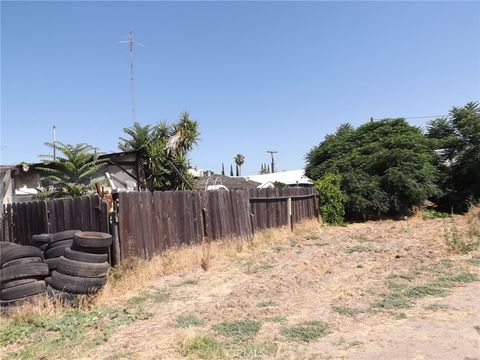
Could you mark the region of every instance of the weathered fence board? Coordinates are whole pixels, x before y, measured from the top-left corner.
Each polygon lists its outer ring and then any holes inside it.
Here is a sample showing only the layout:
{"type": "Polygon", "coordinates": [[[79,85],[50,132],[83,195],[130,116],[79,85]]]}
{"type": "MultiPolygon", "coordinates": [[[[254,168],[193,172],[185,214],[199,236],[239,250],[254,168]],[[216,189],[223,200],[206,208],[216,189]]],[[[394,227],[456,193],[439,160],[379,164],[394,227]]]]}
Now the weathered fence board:
{"type": "Polygon", "coordinates": [[[33,234],[48,233],[53,233],[65,230],[79,229],[85,231],[94,231],[109,232],[109,228],[106,202],[101,200],[97,195],[83,197],[29,202],[8,204],[3,207],[2,229],[4,241],[8,241],[25,245],[31,245],[31,239],[33,234]]]}

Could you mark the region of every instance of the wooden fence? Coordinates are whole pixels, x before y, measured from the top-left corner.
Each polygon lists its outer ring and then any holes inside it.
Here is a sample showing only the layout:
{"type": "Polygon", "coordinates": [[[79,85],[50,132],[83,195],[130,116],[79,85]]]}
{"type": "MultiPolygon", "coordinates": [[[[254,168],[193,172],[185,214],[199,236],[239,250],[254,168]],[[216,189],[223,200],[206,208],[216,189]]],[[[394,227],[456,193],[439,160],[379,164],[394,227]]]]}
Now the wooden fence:
{"type": "Polygon", "coordinates": [[[149,258],[154,254],[173,246],[196,244],[201,242],[206,238],[213,240],[236,236],[243,237],[250,237],[256,229],[261,229],[284,226],[309,218],[318,217],[317,191],[311,188],[288,188],[284,189],[261,189],[226,191],[216,191],[198,192],[194,191],[174,192],[138,192],[120,193],[118,200],[118,237],[122,258],[130,256],[139,256],[143,258],[149,258]]]}
{"type": "Polygon", "coordinates": [[[109,232],[108,216],[107,211],[107,203],[101,200],[97,195],[90,196],[52,200],[9,204],[3,207],[2,228],[2,240],[30,246],[32,235],[43,233],[54,233],[59,231],[76,229],[86,231],[94,231],[109,232]]]}

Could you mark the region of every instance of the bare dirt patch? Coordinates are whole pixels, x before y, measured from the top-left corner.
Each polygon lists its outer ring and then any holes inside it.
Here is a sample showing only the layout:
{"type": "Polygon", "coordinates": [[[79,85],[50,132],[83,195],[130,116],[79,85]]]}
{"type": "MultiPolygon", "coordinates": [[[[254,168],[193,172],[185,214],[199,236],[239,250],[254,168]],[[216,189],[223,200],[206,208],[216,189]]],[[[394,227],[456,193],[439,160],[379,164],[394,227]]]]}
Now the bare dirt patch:
{"type": "MultiPolygon", "coordinates": [[[[252,244],[231,245],[231,251],[213,251],[208,271],[203,271],[198,264],[158,278],[133,291],[138,305],[147,315],[116,327],[105,341],[77,352],[77,357],[111,359],[129,358],[136,359],[224,358],[307,359],[472,359],[479,356],[480,296],[480,267],[475,257],[478,253],[459,255],[452,252],[445,243],[443,230],[445,220],[410,219],[406,221],[381,221],[331,228],[310,225],[293,233],[266,232],[252,244]]],[[[106,297],[117,305],[131,300],[132,294],[117,295],[106,297]]],[[[28,342],[6,346],[7,352],[30,346],[28,342]]],[[[188,251],[200,259],[205,250],[199,247],[188,251]]],[[[457,217],[458,229],[466,225],[467,217],[457,217]]]]}

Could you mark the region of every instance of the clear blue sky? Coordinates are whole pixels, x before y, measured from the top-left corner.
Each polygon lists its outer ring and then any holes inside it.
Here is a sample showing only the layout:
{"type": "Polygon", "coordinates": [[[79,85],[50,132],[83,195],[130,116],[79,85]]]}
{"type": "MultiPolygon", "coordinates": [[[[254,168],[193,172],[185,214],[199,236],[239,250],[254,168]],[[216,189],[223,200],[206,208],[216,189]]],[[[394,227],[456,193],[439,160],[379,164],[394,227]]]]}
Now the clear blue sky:
{"type": "MultiPolygon", "coordinates": [[[[37,162],[39,155],[49,151],[44,142],[51,140],[51,127],[56,124],[58,140],[68,143],[90,143],[105,151],[115,151],[123,128],[132,125],[127,47],[118,43],[131,31],[147,48],[137,48],[135,55],[137,118],[143,124],[164,120],[174,121],[184,109],[200,122],[201,140],[192,154],[193,163],[201,168],[219,171],[223,161],[227,169],[236,153],[245,154],[244,175],[257,173],[262,162],[270,162],[266,150],[278,150],[278,169],[303,168],[305,153],[345,121],[358,126],[371,118],[446,114],[452,106],[480,99],[480,2],[208,2],[1,2],[1,126],[2,163],[37,162]]],[[[424,118],[410,121],[422,127],[427,122],[424,118]]]]}

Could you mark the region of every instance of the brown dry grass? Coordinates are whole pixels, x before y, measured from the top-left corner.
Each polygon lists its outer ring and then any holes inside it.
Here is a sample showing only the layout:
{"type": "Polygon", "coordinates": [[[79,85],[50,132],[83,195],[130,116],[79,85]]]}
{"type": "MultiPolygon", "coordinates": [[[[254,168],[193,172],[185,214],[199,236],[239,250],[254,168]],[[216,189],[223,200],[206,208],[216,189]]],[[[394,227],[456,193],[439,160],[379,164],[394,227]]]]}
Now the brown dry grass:
{"type": "MultiPolygon", "coordinates": [[[[293,234],[288,230],[269,230],[258,234],[251,240],[233,239],[201,245],[172,250],[156,256],[149,261],[132,260],[110,274],[112,279],[93,303],[83,305],[87,309],[119,306],[142,292],[166,291],[170,295],[166,301],[158,302],[147,299],[143,303],[151,316],[119,327],[107,343],[79,353],[85,358],[163,358],[167,359],[204,357],[192,352],[192,343],[214,339],[212,345],[221,347],[220,357],[297,359],[302,358],[347,358],[368,350],[370,343],[381,343],[380,334],[391,333],[398,325],[407,324],[415,319],[445,321],[447,325],[467,318],[474,311],[469,297],[475,296],[475,290],[465,291],[463,303],[453,301],[438,311],[427,310],[428,305],[438,303],[442,298],[430,296],[413,301],[410,309],[375,309],[370,306],[392,291],[388,286],[390,280],[411,286],[428,284],[444,274],[469,273],[480,274],[478,263],[472,256],[479,256],[478,251],[470,254],[457,254],[446,244],[443,230],[446,219],[422,220],[420,216],[404,221],[387,221],[352,224],[346,227],[324,227],[314,221],[298,226],[293,234]],[[308,343],[292,343],[280,334],[283,327],[293,328],[310,320],[319,320],[329,325],[327,337],[308,343]],[[214,331],[216,324],[254,318],[262,323],[261,329],[253,339],[237,342],[214,331]],[[175,326],[179,315],[193,315],[202,321],[202,325],[185,329],[175,326]],[[208,257],[207,272],[201,267],[208,257]]],[[[456,229],[463,234],[477,226],[480,213],[479,209],[473,209],[469,215],[454,217],[456,229]]],[[[41,311],[56,316],[62,312],[62,308],[44,308],[31,308],[18,312],[41,311]]],[[[422,331],[438,331],[445,337],[452,337],[447,328],[436,329],[426,326],[422,331]]],[[[415,327],[424,324],[420,323],[403,330],[402,335],[415,335],[415,327]]],[[[440,346],[436,354],[450,354],[440,346]]],[[[448,299],[454,299],[455,293],[453,289],[448,299]]],[[[449,353],[455,358],[459,353],[449,353]]]]}

